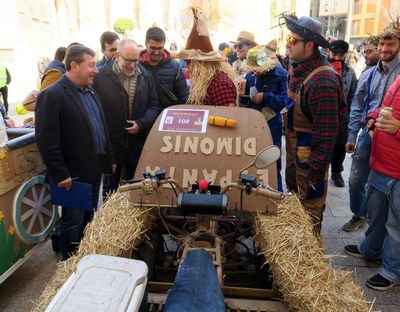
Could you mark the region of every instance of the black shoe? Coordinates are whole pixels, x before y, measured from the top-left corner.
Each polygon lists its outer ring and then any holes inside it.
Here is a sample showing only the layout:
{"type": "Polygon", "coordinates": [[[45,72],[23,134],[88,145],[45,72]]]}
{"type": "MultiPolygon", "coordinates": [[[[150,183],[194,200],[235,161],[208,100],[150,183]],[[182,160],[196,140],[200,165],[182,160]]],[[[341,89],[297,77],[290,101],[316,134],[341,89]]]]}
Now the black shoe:
{"type": "Polygon", "coordinates": [[[364,258],[364,256],[359,252],[358,247],[357,245],[345,245],[344,249],[346,253],[352,256],[360,258],[364,258]]]}
{"type": "Polygon", "coordinates": [[[358,228],[363,226],[366,222],[365,218],[353,215],[350,221],[345,224],[344,225],[342,228],[343,231],[347,232],[351,232],[357,230],[358,228]]]}
{"type": "Polygon", "coordinates": [[[341,174],[342,173],[333,173],[333,171],[331,174],[331,178],[334,182],[335,186],[340,187],[344,187],[345,185],[344,179],[343,178],[341,174]]]}
{"type": "Polygon", "coordinates": [[[360,252],[357,245],[345,245],[344,249],[346,253],[350,255],[358,258],[362,258],[372,262],[375,264],[379,265],[383,262],[379,259],[372,259],[364,257],[360,252]]]}
{"type": "Polygon", "coordinates": [[[395,283],[388,280],[379,274],[374,275],[374,276],[367,280],[366,285],[371,288],[377,290],[383,291],[388,290],[394,287],[395,286],[399,286],[400,284],[400,282],[395,283]]]}
{"type": "Polygon", "coordinates": [[[60,251],[60,240],[59,235],[51,235],[50,240],[51,238],[52,244],[52,250],[57,253],[60,251]]]}

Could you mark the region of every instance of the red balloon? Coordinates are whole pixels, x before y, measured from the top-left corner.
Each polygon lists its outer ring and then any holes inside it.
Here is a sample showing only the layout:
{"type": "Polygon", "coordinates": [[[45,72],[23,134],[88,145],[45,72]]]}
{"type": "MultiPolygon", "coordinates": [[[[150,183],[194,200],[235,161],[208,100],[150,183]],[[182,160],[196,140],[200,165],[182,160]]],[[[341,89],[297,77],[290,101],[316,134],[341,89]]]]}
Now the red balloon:
{"type": "Polygon", "coordinates": [[[199,189],[204,192],[208,190],[208,182],[205,180],[203,179],[199,181],[198,186],[199,184],[199,189]]]}

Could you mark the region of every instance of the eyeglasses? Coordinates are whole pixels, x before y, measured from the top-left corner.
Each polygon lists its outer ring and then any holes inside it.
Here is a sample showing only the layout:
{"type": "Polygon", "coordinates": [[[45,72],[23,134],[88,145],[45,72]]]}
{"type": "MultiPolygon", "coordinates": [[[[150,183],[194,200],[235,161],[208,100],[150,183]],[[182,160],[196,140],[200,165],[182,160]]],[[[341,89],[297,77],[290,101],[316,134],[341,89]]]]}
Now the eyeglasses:
{"type": "Polygon", "coordinates": [[[104,49],[108,52],[109,52],[113,53],[117,51],[117,48],[112,48],[110,49],[104,49]]]}
{"type": "Polygon", "coordinates": [[[239,50],[243,49],[244,46],[246,46],[246,44],[242,42],[239,43],[234,45],[235,50],[236,49],[240,49],[239,50]]]}
{"type": "Polygon", "coordinates": [[[291,36],[292,35],[287,35],[287,39],[286,37],[287,41],[292,45],[295,45],[299,42],[303,42],[307,41],[303,39],[298,39],[291,36]]]}
{"type": "Polygon", "coordinates": [[[376,49],[368,49],[361,52],[361,53],[363,56],[371,54],[372,52],[376,52],[378,50],[376,49]]]}
{"type": "Polygon", "coordinates": [[[126,65],[131,65],[132,63],[136,63],[140,60],[134,60],[126,59],[120,52],[119,56],[120,55],[126,65]]]}
{"type": "Polygon", "coordinates": [[[164,50],[164,47],[156,47],[150,46],[149,45],[148,50],[155,52],[153,51],[157,51],[160,52],[164,50]]]}

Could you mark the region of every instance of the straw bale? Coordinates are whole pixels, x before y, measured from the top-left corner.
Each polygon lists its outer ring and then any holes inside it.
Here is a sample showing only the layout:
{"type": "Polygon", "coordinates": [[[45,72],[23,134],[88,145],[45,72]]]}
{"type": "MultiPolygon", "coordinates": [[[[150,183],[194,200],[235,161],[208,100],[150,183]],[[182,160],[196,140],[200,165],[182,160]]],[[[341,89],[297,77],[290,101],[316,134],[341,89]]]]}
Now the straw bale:
{"type": "Polygon", "coordinates": [[[133,248],[138,245],[143,234],[149,229],[154,218],[154,213],[155,209],[147,208],[141,208],[130,201],[129,193],[113,193],[104,204],[101,209],[94,214],[93,221],[87,226],[77,253],[66,261],[58,263],[57,270],[39,298],[36,301],[33,306],[32,311],[44,311],[58,291],[71,274],[75,272],[78,262],[85,256],[91,254],[99,254],[124,257],[129,257],[133,248]]]}
{"type": "Polygon", "coordinates": [[[291,310],[296,311],[370,311],[362,291],[359,286],[353,279],[350,272],[343,271],[332,267],[327,260],[330,256],[324,256],[323,251],[319,246],[319,241],[313,233],[311,220],[301,205],[300,201],[294,196],[290,196],[278,204],[277,214],[273,216],[259,215],[255,216],[255,230],[256,234],[255,241],[261,252],[265,256],[266,262],[270,264],[276,286],[282,293],[291,310]]]}

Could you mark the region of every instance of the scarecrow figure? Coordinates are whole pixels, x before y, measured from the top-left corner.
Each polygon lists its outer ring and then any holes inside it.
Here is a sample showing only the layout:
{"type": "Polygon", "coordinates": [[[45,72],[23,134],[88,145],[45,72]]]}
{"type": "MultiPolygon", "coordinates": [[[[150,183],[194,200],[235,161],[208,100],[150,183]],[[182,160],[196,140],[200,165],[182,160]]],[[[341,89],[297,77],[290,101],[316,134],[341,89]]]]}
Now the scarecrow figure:
{"type": "Polygon", "coordinates": [[[225,57],[219,52],[214,50],[209,37],[209,33],[203,16],[197,9],[192,8],[195,20],[194,24],[188,39],[184,50],[180,51],[177,57],[186,61],[187,67],[190,73],[191,81],[191,89],[189,94],[188,103],[198,105],[232,106],[236,106],[237,100],[237,87],[235,83],[236,75],[229,63],[225,61],[225,57]]]}

